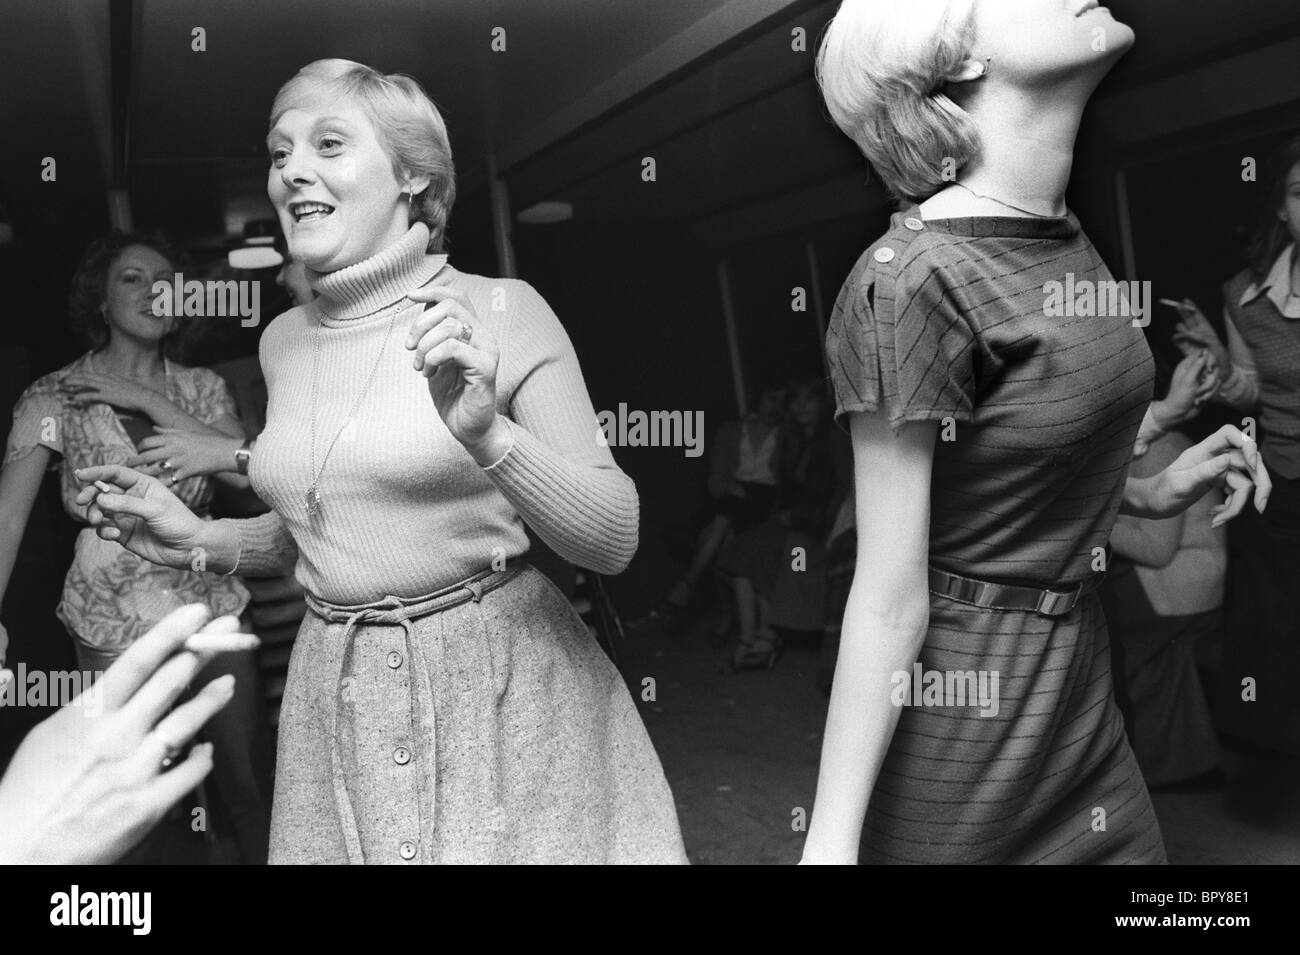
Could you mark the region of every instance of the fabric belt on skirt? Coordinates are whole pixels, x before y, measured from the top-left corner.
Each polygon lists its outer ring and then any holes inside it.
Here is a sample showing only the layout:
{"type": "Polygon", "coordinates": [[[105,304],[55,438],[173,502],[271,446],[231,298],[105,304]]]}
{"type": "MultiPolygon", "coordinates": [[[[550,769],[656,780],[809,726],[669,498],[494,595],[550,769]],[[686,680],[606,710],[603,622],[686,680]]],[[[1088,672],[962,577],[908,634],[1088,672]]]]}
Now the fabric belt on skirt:
{"type": "Polygon", "coordinates": [[[985,581],[954,574],[931,567],[929,571],[929,588],[931,592],[957,601],[986,609],[1032,611],[1047,617],[1059,617],[1069,613],[1083,596],[1095,590],[1104,579],[1104,572],[1095,573],[1081,582],[1047,589],[985,581]]]}
{"type": "MultiPolygon", "coordinates": [[[[359,625],[400,626],[404,629],[408,660],[412,663],[411,692],[415,694],[415,679],[423,679],[431,701],[431,688],[427,686],[428,672],[419,641],[414,639],[412,622],[470,601],[479,602],[482,596],[514,579],[527,566],[523,561],[508,561],[505,570],[486,569],[457,583],[420,597],[407,598],[390,595],[376,602],[356,605],[334,604],[309,592],[305,592],[305,600],[312,612],[328,623],[345,624],[339,655],[339,671],[335,676],[336,695],[330,745],[334,793],[350,864],[364,864],[359,830],[351,800],[348,794],[339,749],[339,730],[338,725],[343,676],[351,656],[353,633],[359,625]]],[[[436,758],[436,740],[430,748],[430,759],[436,758]]]]}

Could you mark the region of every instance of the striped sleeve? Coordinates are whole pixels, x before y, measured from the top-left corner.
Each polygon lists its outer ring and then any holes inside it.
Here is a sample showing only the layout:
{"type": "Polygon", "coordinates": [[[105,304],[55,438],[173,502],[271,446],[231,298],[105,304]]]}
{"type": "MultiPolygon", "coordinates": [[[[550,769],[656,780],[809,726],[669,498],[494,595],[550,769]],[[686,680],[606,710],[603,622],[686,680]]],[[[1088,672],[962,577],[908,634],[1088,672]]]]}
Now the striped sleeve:
{"type": "Polygon", "coordinates": [[[895,432],[908,421],[971,421],[974,412],[976,335],[972,326],[946,288],[939,271],[925,267],[918,257],[905,270],[893,271],[871,268],[855,274],[841,292],[828,327],[827,348],[836,400],[837,421],[847,413],[885,411],[895,432]]]}

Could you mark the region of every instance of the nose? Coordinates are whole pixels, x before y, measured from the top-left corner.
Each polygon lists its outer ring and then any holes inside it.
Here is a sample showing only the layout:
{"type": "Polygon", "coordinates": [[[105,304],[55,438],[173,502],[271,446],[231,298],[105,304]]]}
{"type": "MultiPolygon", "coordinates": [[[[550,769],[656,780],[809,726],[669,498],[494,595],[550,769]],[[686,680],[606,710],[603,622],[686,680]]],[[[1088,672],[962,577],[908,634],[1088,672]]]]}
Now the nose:
{"type": "Polygon", "coordinates": [[[282,181],[286,187],[292,188],[298,186],[309,185],[315,181],[315,176],[310,164],[309,159],[302,150],[295,150],[285,160],[279,171],[282,181]]]}

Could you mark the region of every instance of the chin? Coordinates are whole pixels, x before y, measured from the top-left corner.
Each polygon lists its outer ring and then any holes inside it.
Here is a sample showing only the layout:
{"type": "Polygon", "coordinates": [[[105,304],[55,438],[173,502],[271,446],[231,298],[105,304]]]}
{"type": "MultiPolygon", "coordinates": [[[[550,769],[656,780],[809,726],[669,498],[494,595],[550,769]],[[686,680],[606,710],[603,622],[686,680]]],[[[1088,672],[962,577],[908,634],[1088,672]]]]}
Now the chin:
{"type": "Polygon", "coordinates": [[[290,256],[308,268],[318,272],[329,272],[336,266],[331,265],[331,261],[338,256],[339,249],[327,246],[324,242],[299,239],[290,241],[289,246],[290,256]]]}

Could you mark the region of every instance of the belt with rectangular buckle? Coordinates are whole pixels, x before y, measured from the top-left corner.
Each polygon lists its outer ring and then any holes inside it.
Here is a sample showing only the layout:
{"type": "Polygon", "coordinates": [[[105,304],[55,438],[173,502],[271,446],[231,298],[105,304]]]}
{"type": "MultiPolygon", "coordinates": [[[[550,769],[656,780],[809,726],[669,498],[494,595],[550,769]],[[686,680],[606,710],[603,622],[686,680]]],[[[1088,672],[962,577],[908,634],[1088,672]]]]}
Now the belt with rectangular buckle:
{"type": "Polygon", "coordinates": [[[1104,577],[1104,573],[1096,573],[1082,581],[1067,585],[1047,589],[979,580],[954,574],[931,567],[929,571],[929,588],[931,592],[967,604],[988,609],[1016,611],[1031,611],[1050,618],[1063,616],[1073,610],[1081,598],[1098,587],[1104,577]]]}

